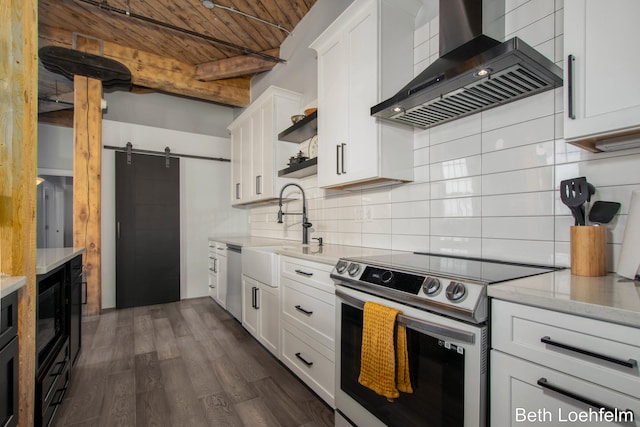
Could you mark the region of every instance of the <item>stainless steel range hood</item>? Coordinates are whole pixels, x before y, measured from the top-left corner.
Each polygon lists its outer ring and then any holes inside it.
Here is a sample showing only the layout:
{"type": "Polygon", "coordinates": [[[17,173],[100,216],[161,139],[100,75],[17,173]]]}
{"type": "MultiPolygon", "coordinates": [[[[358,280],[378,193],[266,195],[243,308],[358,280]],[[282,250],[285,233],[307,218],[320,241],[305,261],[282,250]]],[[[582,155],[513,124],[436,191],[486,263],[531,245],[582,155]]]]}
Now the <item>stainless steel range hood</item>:
{"type": "Polygon", "coordinates": [[[371,108],[372,116],[420,128],[426,128],[542,92],[562,85],[562,70],[550,60],[520,39],[515,37],[502,43],[496,40],[504,38],[504,0],[440,0],[440,57],[391,98],[371,108]]]}

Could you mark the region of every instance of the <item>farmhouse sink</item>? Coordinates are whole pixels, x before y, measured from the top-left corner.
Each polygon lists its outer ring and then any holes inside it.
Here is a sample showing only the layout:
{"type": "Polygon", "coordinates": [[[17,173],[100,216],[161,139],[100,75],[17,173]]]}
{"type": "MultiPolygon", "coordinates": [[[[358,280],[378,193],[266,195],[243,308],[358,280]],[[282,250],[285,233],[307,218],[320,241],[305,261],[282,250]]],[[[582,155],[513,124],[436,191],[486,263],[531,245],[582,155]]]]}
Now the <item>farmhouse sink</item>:
{"type": "Polygon", "coordinates": [[[279,257],[276,251],[283,249],[291,249],[295,247],[289,246],[280,246],[246,247],[242,249],[242,272],[243,274],[269,286],[274,287],[278,287],[279,266],[279,257]]]}

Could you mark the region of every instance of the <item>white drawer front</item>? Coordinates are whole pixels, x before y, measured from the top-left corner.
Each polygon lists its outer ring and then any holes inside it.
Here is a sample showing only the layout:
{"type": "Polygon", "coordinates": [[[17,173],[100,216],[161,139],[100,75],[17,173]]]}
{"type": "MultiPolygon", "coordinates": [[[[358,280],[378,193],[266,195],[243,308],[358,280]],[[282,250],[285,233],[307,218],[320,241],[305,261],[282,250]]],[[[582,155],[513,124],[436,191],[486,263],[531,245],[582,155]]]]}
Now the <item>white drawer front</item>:
{"type": "Polygon", "coordinates": [[[560,426],[565,425],[594,426],[640,426],[640,400],[618,392],[506,354],[492,349],[491,356],[491,426],[560,426]],[[597,409],[579,399],[590,401],[596,406],[603,405],[614,410],[619,410],[618,420],[633,418],[633,423],[616,423],[606,421],[597,409]],[[627,413],[629,409],[633,414],[627,413]],[[539,381],[546,386],[540,385],[539,381]]]}
{"type": "Polygon", "coordinates": [[[578,316],[495,300],[492,301],[492,347],[502,351],[587,380],[635,396],[640,392],[640,374],[638,364],[640,360],[640,329],[599,321],[578,316]],[[611,358],[616,361],[604,360],[598,356],[611,358]],[[628,362],[631,366],[622,366],[628,362]]]}
{"type": "Polygon", "coordinates": [[[318,340],[324,345],[332,349],[336,349],[334,340],[335,332],[335,298],[334,294],[322,291],[317,289],[283,277],[282,282],[282,306],[283,318],[287,321],[291,322],[311,335],[318,340]]]}
{"type": "Polygon", "coordinates": [[[284,256],[281,256],[281,275],[328,292],[335,292],[335,286],[330,276],[333,266],[284,256]]]}
{"type": "Polygon", "coordinates": [[[283,362],[301,379],[331,406],[335,407],[334,399],[335,387],[335,374],[334,353],[313,340],[307,335],[289,325],[283,324],[282,333],[282,354],[283,362]]]}

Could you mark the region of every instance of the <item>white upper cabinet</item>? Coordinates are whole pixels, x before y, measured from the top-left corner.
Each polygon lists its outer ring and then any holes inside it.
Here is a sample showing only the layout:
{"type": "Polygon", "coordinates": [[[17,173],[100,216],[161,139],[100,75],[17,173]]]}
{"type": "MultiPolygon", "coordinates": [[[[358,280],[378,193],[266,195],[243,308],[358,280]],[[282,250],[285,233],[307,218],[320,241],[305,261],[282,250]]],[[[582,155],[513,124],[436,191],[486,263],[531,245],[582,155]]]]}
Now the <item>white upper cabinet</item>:
{"type": "Polygon", "coordinates": [[[318,52],[318,185],[327,188],[342,188],[381,184],[391,181],[413,181],[413,129],[379,121],[370,115],[370,107],[393,95],[413,77],[413,40],[415,15],[421,4],[412,0],[356,0],[309,46],[318,52]]]}
{"type": "MultiPolygon", "coordinates": [[[[600,0],[573,0],[564,2],[564,48],[565,52],[564,81],[565,114],[564,131],[565,140],[593,151],[598,141],[620,137],[640,139],[640,80],[636,71],[640,65],[640,50],[637,45],[640,38],[640,26],[637,21],[640,16],[640,2],[636,0],[616,0],[612,2],[604,2],[600,0]]],[[[600,149],[607,150],[614,146],[610,145],[600,149]]]]}
{"type": "Polygon", "coordinates": [[[278,197],[281,182],[277,177],[277,171],[286,165],[288,159],[297,152],[299,148],[298,144],[278,141],[278,133],[291,125],[291,116],[300,113],[301,94],[271,86],[248,107],[228,128],[231,133],[231,170],[232,180],[231,199],[232,205],[239,205],[250,204],[270,200],[278,197]]]}

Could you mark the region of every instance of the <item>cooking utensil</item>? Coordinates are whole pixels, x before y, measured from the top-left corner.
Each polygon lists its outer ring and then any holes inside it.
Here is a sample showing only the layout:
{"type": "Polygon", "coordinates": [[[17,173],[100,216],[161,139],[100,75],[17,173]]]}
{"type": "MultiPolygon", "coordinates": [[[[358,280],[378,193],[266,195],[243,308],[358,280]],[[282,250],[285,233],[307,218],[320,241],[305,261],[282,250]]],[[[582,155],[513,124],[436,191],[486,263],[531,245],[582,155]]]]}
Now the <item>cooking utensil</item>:
{"type": "Polygon", "coordinates": [[[606,224],[610,222],[620,209],[621,205],[620,203],[616,202],[600,201],[596,201],[589,212],[588,218],[591,223],[602,224],[606,224]]]}
{"type": "Polygon", "coordinates": [[[561,199],[564,204],[570,208],[575,221],[575,225],[585,225],[586,222],[585,217],[584,203],[590,201],[591,195],[595,193],[595,187],[587,182],[586,177],[579,177],[561,181],[560,186],[561,199]]]}

